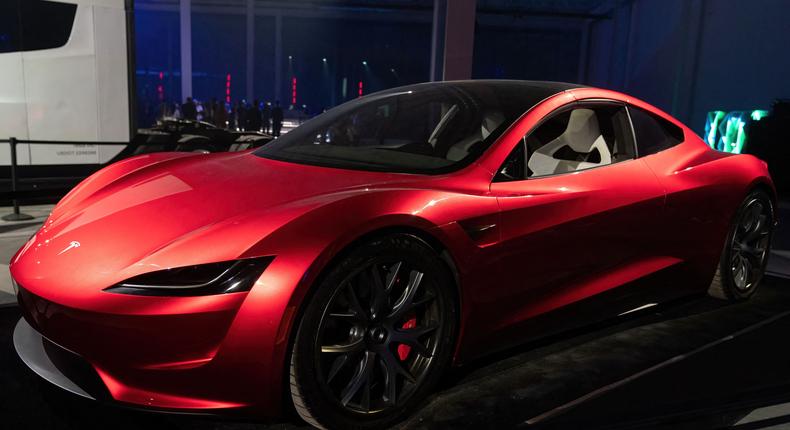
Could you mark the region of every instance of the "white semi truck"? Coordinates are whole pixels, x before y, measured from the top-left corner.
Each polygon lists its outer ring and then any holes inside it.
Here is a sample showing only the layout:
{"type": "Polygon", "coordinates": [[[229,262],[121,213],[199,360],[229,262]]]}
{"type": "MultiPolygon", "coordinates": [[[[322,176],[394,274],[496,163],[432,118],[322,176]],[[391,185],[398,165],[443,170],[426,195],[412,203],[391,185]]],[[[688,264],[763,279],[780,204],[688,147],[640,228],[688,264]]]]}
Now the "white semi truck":
{"type": "MultiPolygon", "coordinates": [[[[68,186],[113,159],[146,152],[167,151],[187,151],[208,152],[244,150],[262,145],[271,140],[271,136],[255,131],[233,131],[194,121],[166,120],[150,129],[137,130],[135,124],[133,0],[0,0],[0,141],[17,138],[17,166],[25,166],[27,189],[38,187],[33,182],[53,182],[62,186],[68,186]]],[[[0,142],[0,172],[9,172],[11,158],[9,144],[0,142]]],[[[3,182],[0,176],[0,192],[6,189],[3,182]]]]}
{"type": "MultiPolygon", "coordinates": [[[[130,142],[134,127],[132,119],[133,77],[128,53],[131,49],[131,2],[123,0],[3,0],[0,4],[0,139],[39,140],[75,143],[71,145],[18,144],[18,165],[51,165],[104,164],[119,153],[126,145],[101,146],[88,144],[92,142],[130,142]]],[[[0,145],[0,166],[10,164],[8,143],[0,145]]]]}

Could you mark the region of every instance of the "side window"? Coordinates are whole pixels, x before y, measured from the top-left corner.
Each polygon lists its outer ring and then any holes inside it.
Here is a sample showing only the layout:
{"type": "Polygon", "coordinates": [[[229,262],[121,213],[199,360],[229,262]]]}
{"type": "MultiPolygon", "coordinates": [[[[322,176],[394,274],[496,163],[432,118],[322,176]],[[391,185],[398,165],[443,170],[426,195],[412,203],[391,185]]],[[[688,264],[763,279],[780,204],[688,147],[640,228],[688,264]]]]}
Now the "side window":
{"type": "Polygon", "coordinates": [[[7,1],[0,1],[0,53],[4,53],[21,51],[20,16],[20,8],[18,0],[13,0],[7,1]]]}
{"type": "Polygon", "coordinates": [[[41,50],[62,47],[69,41],[76,13],[77,5],[41,0],[1,0],[0,5],[0,53],[41,50]]]}
{"type": "Polygon", "coordinates": [[[527,176],[525,170],[526,165],[525,152],[525,141],[524,137],[514,149],[505,161],[496,176],[494,180],[498,182],[502,182],[518,180],[524,180],[527,176]]]}
{"type": "Polygon", "coordinates": [[[508,181],[573,172],[607,165],[634,158],[633,141],[627,114],[625,108],[619,105],[601,103],[601,104],[582,105],[555,113],[525,137],[509,156],[496,176],[495,181],[508,181]]]}
{"type": "Polygon", "coordinates": [[[22,36],[23,50],[28,51],[50,49],[61,47],[67,43],[70,37],[76,14],[77,5],[49,1],[33,0],[22,0],[22,36]]]}
{"type": "Polygon", "coordinates": [[[638,108],[629,106],[628,110],[631,118],[639,156],[644,156],[653,154],[672,147],[682,142],[684,138],[682,129],[664,119],[638,108]]]}

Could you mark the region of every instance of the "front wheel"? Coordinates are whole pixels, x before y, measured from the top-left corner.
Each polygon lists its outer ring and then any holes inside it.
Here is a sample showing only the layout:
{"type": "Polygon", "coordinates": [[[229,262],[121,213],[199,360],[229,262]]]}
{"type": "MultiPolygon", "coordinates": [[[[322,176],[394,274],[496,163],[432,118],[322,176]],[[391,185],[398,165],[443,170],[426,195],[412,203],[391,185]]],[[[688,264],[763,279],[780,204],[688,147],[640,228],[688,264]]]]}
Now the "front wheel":
{"type": "Polygon", "coordinates": [[[773,203],[769,195],[765,191],[757,190],[750,193],[739,207],[729,231],[717,270],[709,290],[710,294],[717,298],[734,301],[747,299],[754,293],[764,275],[770,250],[770,246],[774,224],[774,216],[773,203]]]}
{"type": "Polygon", "coordinates": [[[433,250],[421,240],[411,235],[399,234],[375,240],[357,248],[335,266],[320,284],[305,310],[293,344],[290,363],[290,391],[297,413],[310,424],[322,428],[367,429],[387,427],[402,419],[429,394],[449,362],[454,343],[457,318],[452,278],[445,264],[433,250]]]}

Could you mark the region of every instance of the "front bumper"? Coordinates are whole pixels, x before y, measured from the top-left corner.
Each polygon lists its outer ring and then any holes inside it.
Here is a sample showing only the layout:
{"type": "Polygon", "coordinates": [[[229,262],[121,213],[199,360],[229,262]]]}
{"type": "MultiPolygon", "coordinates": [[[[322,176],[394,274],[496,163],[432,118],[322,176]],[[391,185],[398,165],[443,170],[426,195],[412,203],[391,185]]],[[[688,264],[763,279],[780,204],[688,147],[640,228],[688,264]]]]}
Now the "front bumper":
{"type": "Polygon", "coordinates": [[[13,338],[14,347],[21,360],[32,370],[44,379],[57,386],[72,393],[92,400],[107,399],[109,394],[105,386],[96,372],[82,357],[55,344],[44,337],[31,326],[25,319],[21,318],[14,329],[13,338]]]}
{"type": "MultiPolygon", "coordinates": [[[[303,276],[306,269],[299,263],[313,260],[276,258],[266,269],[250,291],[192,297],[157,297],[116,294],[99,290],[92,293],[87,286],[75,293],[73,289],[58,288],[57,281],[29,276],[15,264],[11,266],[11,274],[18,284],[17,297],[24,320],[33,330],[20,331],[20,337],[36,338],[35,332],[40,334],[42,344],[50,343],[74,354],[101,382],[98,390],[84,388],[83,373],[74,375],[57,366],[58,372],[41,374],[46,380],[61,381],[60,373],[90,396],[99,400],[103,397],[94,392],[106,392],[109,401],[120,406],[186,413],[236,415],[252,418],[268,418],[281,415],[286,381],[286,362],[291,328],[297,308],[303,297],[296,289],[300,282],[313,282],[303,276]]],[[[25,349],[19,348],[28,358],[22,358],[39,374],[52,366],[45,366],[25,349]]]]}
{"type": "Polygon", "coordinates": [[[245,362],[260,351],[234,345],[226,340],[237,336],[232,328],[244,298],[244,293],[222,295],[211,298],[169,298],[156,306],[165,314],[145,312],[130,314],[106,314],[66,307],[38,296],[20,286],[17,296],[23,315],[14,332],[15,349],[25,364],[44,379],[68,391],[87,398],[154,410],[205,413],[240,413],[246,415],[270,415],[260,405],[266,402],[265,389],[268,376],[262,367],[245,362]],[[182,312],[169,312],[167,302],[178,308],[182,312]]]}

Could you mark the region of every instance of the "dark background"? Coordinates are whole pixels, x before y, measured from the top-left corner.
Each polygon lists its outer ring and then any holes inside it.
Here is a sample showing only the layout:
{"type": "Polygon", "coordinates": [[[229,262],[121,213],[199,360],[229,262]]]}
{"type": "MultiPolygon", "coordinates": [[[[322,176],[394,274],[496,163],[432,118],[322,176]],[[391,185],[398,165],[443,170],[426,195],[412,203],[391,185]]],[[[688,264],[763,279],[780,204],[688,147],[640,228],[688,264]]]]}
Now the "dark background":
{"type": "MultiPolygon", "coordinates": [[[[507,78],[570,81],[623,91],[660,107],[703,134],[707,111],[769,109],[774,98],[790,97],[790,27],[790,2],[781,0],[477,0],[473,78],[507,78]]],[[[429,80],[433,0],[323,1],[294,0],[287,2],[258,0],[255,27],[255,97],[268,101],[274,98],[274,16],[278,8],[283,14],[283,98],[290,98],[290,76],[298,77],[298,105],[306,104],[313,113],[356,96],[357,82],[364,81],[365,93],[394,86],[429,80]],[[346,98],[342,94],[342,78],[348,79],[346,98]]],[[[232,100],[246,97],[246,36],[245,1],[192,0],[193,96],[201,100],[224,96],[226,74],[232,74],[232,100]]],[[[177,0],[135,0],[136,23],[138,103],[156,103],[156,85],[162,71],[166,100],[181,101],[178,5],[177,0]]]]}

